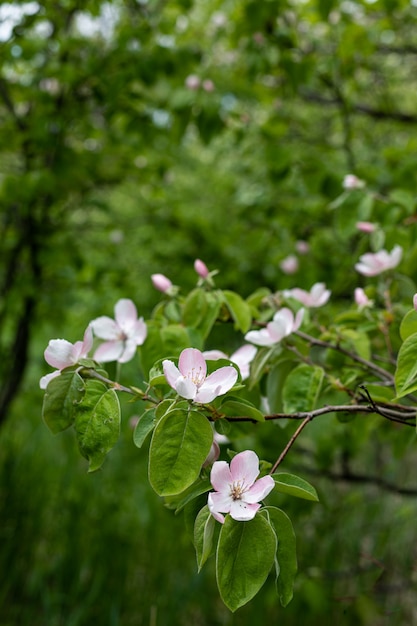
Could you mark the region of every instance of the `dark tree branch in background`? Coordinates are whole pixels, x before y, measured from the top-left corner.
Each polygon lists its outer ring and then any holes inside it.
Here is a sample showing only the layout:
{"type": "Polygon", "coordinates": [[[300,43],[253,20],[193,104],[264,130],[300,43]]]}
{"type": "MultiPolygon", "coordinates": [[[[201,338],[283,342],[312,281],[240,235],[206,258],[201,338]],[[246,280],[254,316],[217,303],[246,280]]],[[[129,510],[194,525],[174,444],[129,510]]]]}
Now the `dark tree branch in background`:
{"type": "MultiPolygon", "coordinates": [[[[350,110],[355,113],[366,115],[374,119],[380,120],[395,121],[408,124],[417,124],[417,115],[410,114],[397,111],[392,111],[377,109],[364,104],[356,103],[349,103],[350,110]]],[[[343,106],[343,101],[338,97],[327,97],[317,92],[309,90],[301,90],[300,93],[301,97],[306,101],[327,106],[343,106]]]]}

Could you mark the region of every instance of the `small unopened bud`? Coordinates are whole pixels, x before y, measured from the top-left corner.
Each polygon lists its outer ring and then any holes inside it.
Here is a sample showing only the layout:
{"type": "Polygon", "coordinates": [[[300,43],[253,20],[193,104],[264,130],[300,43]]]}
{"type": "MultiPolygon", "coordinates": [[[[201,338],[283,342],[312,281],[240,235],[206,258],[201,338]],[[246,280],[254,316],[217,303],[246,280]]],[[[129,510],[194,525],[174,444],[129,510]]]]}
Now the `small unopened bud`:
{"type": "Polygon", "coordinates": [[[185,83],[186,87],[191,90],[198,90],[201,82],[199,77],[195,75],[190,75],[186,77],[185,83]]]}
{"type": "Polygon", "coordinates": [[[361,189],[365,186],[365,182],[357,177],[358,176],[351,174],[349,174],[344,177],[343,182],[342,184],[344,189],[349,190],[361,189]]]}
{"type": "Polygon", "coordinates": [[[206,279],[209,275],[209,271],[207,267],[203,261],[199,259],[196,259],[194,263],[194,268],[196,272],[201,278],[206,279]]]}
{"type": "Polygon", "coordinates": [[[295,273],[298,271],[299,267],[299,263],[298,258],[294,255],[289,255],[280,262],[279,266],[282,271],[286,274],[290,275],[295,273]]]}
{"type": "Polygon", "coordinates": [[[370,222],[364,221],[360,221],[356,223],[356,228],[362,232],[367,233],[371,233],[375,231],[377,227],[376,226],[376,225],[370,222]]]}
{"type": "Polygon", "coordinates": [[[159,273],[157,274],[153,274],[152,273],[151,278],[153,285],[155,288],[163,293],[167,293],[171,289],[173,285],[170,279],[165,276],[165,275],[159,273]]]}

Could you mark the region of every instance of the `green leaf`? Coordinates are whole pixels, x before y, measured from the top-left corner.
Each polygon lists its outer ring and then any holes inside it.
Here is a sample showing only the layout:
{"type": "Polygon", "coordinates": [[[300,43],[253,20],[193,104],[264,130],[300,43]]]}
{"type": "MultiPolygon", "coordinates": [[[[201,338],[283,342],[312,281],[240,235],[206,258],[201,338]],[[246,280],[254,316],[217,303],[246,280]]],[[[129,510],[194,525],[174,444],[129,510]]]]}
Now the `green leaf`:
{"type": "Polygon", "coordinates": [[[168,508],[175,510],[176,514],[180,512],[186,505],[194,499],[211,490],[212,488],[211,484],[207,478],[202,479],[198,478],[196,482],[194,483],[180,494],[173,496],[165,496],[165,503],[168,508]]]}
{"type": "Polygon", "coordinates": [[[163,343],[163,353],[166,354],[178,355],[184,349],[191,346],[190,338],[186,330],[183,326],[175,324],[171,324],[161,328],[161,336],[163,343]]]}
{"type": "Polygon", "coordinates": [[[283,392],[283,398],[284,412],[291,413],[309,411],[314,409],[320,392],[324,376],[323,368],[316,366],[312,366],[304,364],[298,366],[290,372],[285,381],[283,392]]]}
{"type": "Polygon", "coordinates": [[[206,296],[206,304],[207,306],[204,317],[202,319],[198,327],[204,341],[208,337],[219,315],[222,303],[222,299],[218,292],[207,292],[205,298],[206,296]]]}
{"type": "Polygon", "coordinates": [[[194,544],[196,552],[197,564],[199,572],[210,555],[212,550],[214,530],[215,528],[215,521],[209,510],[207,505],[201,509],[196,518],[194,528],[194,544]]]}
{"type": "Polygon", "coordinates": [[[204,290],[200,288],[196,288],[189,293],[185,301],[182,317],[183,325],[191,327],[197,327],[205,316],[207,308],[207,304],[204,290]]]}
{"type": "Polygon", "coordinates": [[[291,359],[280,359],[268,374],[266,382],[266,391],[268,402],[268,406],[271,412],[274,413],[283,412],[283,405],[282,398],[284,383],[290,372],[294,369],[296,362],[291,359]]]}
{"type": "Polygon", "coordinates": [[[119,438],[120,430],[120,404],[116,393],[113,389],[109,389],[99,381],[88,381],[86,385],[86,393],[82,404],[77,405],[75,413],[75,428],[79,447],[82,454],[89,462],[89,473],[100,468],[107,454],[114,446],[119,438]]]}
{"type": "Polygon", "coordinates": [[[85,382],[75,370],[70,372],[64,372],[50,381],[45,391],[42,413],[43,419],[50,430],[55,434],[64,430],[71,426],[74,420],[74,408],[82,401],[85,391],[85,382]]]}
{"type": "Polygon", "coordinates": [[[231,316],[235,323],[235,328],[243,333],[245,333],[249,331],[252,321],[251,308],[247,302],[239,295],[233,291],[225,290],[223,294],[224,299],[231,316]]]}
{"type": "Polygon", "coordinates": [[[149,433],[151,433],[155,426],[156,420],[155,412],[155,408],[151,408],[144,412],[137,423],[134,430],[133,439],[135,445],[140,449],[149,433]]]}
{"type": "Polygon", "coordinates": [[[244,416],[256,421],[264,421],[264,414],[251,403],[245,399],[232,396],[227,396],[225,400],[222,403],[219,410],[228,417],[235,417],[244,416]]]}
{"type": "Polygon", "coordinates": [[[397,366],[395,374],[395,385],[397,398],[400,398],[417,390],[417,333],[408,336],[401,346],[398,355],[397,362],[397,366]]]}
{"type": "Polygon", "coordinates": [[[275,482],[276,490],[280,492],[304,499],[314,501],[319,501],[317,493],[314,487],[309,483],[303,479],[295,475],[287,473],[277,473],[272,475],[275,482]]]}
{"type": "Polygon", "coordinates": [[[404,341],[413,334],[417,333],[417,312],[414,308],[405,315],[401,323],[400,328],[400,335],[402,340],[404,341]]]}
{"type": "Polygon", "coordinates": [[[213,431],[207,418],[202,414],[193,410],[186,410],[176,409],[167,413],[158,423],[153,433],[149,454],[149,480],[154,490],[161,496],[166,496],[179,494],[196,481],[202,466],[210,450],[213,440],[213,431]]]}
{"type": "Polygon", "coordinates": [[[282,606],[287,606],[293,597],[293,589],[294,581],[297,571],[296,538],[291,521],[287,515],[281,510],[275,507],[268,507],[262,508],[262,514],[267,516],[275,531],[278,542],[277,552],[276,556],[277,560],[277,589],[280,600],[282,606]]]}
{"type": "Polygon", "coordinates": [[[257,515],[252,521],[243,522],[235,520],[228,514],[220,532],[216,558],[216,572],[218,588],[222,599],[226,606],[233,612],[251,600],[258,592],[264,583],[274,563],[277,541],[275,533],[271,526],[264,517],[257,515]]]}

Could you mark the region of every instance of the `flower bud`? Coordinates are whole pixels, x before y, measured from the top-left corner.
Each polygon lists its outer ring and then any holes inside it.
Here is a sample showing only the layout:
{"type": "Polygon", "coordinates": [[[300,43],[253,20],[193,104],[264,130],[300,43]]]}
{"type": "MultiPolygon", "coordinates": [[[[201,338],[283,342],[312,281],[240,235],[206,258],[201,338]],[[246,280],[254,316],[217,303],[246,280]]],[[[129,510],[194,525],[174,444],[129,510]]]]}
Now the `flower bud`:
{"type": "Polygon", "coordinates": [[[168,279],[165,275],[158,273],[157,274],[153,274],[152,273],[151,278],[153,285],[155,288],[163,293],[167,293],[172,287],[172,283],[169,278],[168,279]]]}
{"type": "Polygon", "coordinates": [[[201,278],[206,279],[209,275],[209,271],[207,267],[203,261],[199,259],[196,259],[194,263],[194,268],[196,272],[201,278]]]}

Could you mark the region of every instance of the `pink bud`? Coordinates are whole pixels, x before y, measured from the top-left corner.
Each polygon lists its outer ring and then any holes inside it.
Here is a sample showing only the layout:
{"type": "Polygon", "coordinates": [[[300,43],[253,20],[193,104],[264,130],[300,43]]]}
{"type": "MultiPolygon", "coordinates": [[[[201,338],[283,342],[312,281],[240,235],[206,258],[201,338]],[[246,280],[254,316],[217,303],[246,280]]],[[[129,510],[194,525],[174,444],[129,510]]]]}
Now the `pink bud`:
{"type": "Polygon", "coordinates": [[[286,274],[290,275],[295,273],[298,271],[299,265],[298,258],[294,255],[289,255],[280,262],[279,266],[282,271],[286,274]]]}
{"type": "Polygon", "coordinates": [[[203,261],[199,259],[196,259],[194,263],[194,268],[196,272],[201,278],[205,279],[209,276],[209,271],[207,267],[203,261]]]}
{"type": "Polygon", "coordinates": [[[172,287],[172,283],[169,278],[162,274],[158,273],[159,274],[153,274],[152,273],[151,278],[153,285],[155,288],[163,293],[167,293],[171,288],[172,287]]]}
{"type": "Polygon", "coordinates": [[[207,79],[203,81],[202,85],[203,89],[207,92],[212,92],[215,90],[215,86],[213,81],[211,79],[207,79]]]}
{"type": "Polygon", "coordinates": [[[310,250],[310,246],[307,241],[302,240],[300,240],[296,242],[295,247],[297,252],[302,255],[307,254],[310,250]]]}
{"type": "Polygon", "coordinates": [[[356,223],[356,228],[361,231],[365,233],[371,233],[375,231],[377,227],[376,226],[376,225],[370,222],[364,221],[360,221],[356,223]]]}
{"type": "Polygon", "coordinates": [[[417,292],[413,297],[413,305],[414,307],[416,311],[417,309],[417,292]]]}

